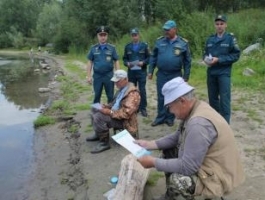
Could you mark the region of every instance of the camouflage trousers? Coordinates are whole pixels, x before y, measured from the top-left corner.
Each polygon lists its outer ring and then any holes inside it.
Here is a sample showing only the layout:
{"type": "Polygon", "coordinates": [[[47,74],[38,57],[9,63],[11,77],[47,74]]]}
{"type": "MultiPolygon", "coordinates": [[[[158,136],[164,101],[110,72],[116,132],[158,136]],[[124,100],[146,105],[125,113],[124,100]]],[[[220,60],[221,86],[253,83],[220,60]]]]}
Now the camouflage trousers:
{"type": "Polygon", "coordinates": [[[91,109],[91,113],[90,115],[91,119],[91,123],[95,132],[98,133],[107,132],[111,128],[123,129],[123,120],[119,120],[111,118],[109,115],[102,114],[102,113],[95,109],[91,109]]]}
{"type": "MultiPolygon", "coordinates": [[[[181,174],[175,173],[165,173],[166,181],[167,195],[170,199],[171,200],[176,200],[179,195],[183,196],[186,200],[193,200],[194,198],[193,193],[194,195],[195,189],[195,184],[197,180],[197,176],[196,175],[192,176],[185,176],[181,174]]],[[[162,157],[166,159],[173,158],[177,158],[178,156],[178,150],[177,148],[173,148],[171,149],[163,150],[163,154],[162,157]]]]}

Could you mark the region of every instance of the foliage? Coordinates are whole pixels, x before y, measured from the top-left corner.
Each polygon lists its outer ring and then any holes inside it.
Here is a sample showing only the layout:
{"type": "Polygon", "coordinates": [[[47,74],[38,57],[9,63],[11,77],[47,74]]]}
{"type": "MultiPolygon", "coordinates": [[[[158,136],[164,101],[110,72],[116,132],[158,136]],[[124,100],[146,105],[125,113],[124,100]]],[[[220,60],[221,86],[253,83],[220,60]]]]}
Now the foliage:
{"type": "Polygon", "coordinates": [[[60,23],[60,18],[62,14],[62,10],[61,7],[58,2],[54,2],[51,4],[44,4],[42,11],[39,15],[37,22],[36,30],[37,32],[38,37],[39,37],[43,44],[45,44],[49,42],[53,42],[55,36],[59,27],[58,28],[59,21],[60,23]]]}
{"type": "Polygon", "coordinates": [[[10,31],[12,32],[8,32],[6,33],[8,38],[11,42],[13,46],[14,47],[18,49],[21,49],[24,45],[24,41],[23,34],[21,32],[17,31],[15,27],[13,26],[12,26],[10,31]]]}
{"type": "Polygon", "coordinates": [[[49,116],[41,115],[34,121],[34,126],[35,128],[51,124],[54,124],[55,122],[55,120],[49,116]]]}
{"type": "Polygon", "coordinates": [[[189,40],[192,52],[196,56],[201,54],[205,38],[213,31],[213,19],[216,13],[223,13],[228,14],[229,19],[228,24],[228,30],[234,32],[238,39],[240,46],[244,48],[251,43],[253,43],[260,37],[265,37],[264,24],[264,13],[262,9],[265,5],[265,0],[221,0],[217,1],[187,0],[130,0],[126,1],[118,0],[104,0],[100,1],[88,0],[84,1],[78,0],[19,0],[0,0],[0,48],[12,46],[18,48],[24,45],[29,46],[36,43],[25,43],[25,38],[36,38],[36,41],[40,41],[40,45],[45,45],[47,42],[54,43],[55,53],[69,53],[69,51],[74,51],[80,53],[87,51],[88,47],[95,42],[95,30],[98,25],[106,25],[110,27],[110,36],[109,41],[118,41],[129,32],[131,28],[136,26],[141,29],[145,40],[151,45],[161,33],[161,26],[166,20],[171,19],[176,20],[181,35],[189,40]],[[154,32],[149,31],[151,28],[154,32]]]}

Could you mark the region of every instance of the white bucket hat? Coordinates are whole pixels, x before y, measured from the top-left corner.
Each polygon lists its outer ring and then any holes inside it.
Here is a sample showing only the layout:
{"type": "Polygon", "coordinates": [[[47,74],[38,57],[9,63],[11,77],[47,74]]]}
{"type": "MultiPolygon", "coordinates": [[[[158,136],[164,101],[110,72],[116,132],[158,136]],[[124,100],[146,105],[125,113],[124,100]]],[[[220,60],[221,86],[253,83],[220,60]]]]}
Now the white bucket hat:
{"type": "Polygon", "coordinates": [[[182,96],[195,89],[191,86],[180,77],[178,77],[169,81],[164,85],[162,89],[162,93],[164,96],[164,105],[166,105],[172,102],[182,96]]]}

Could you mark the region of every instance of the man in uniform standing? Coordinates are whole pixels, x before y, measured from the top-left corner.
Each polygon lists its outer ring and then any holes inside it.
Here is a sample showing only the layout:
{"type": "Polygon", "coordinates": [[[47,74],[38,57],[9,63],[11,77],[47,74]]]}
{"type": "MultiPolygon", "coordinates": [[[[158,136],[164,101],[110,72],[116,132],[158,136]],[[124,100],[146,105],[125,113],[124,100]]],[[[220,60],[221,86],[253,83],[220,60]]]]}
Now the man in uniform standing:
{"type": "Polygon", "coordinates": [[[227,22],[226,16],[222,15],[217,15],[215,19],[215,25],[216,33],[212,35],[207,39],[203,56],[204,60],[208,66],[207,73],[207,82],[209,103],[213,108],[223,116],[228,123],[230,123],[231,107],[230,109],[231,97],[231,76],[232,64],[238,60],[240,56],[240,50],[238,46],[237,42],[233,34],[226,32],[227,22]]]}
{"type": "Polygon", "coordinates": [[[157,76],[157,94],[158,98],[157,109],[157,116],[151,125],[154,126],[165,123],[169,126],[173,126],[175,117],[164,107],[164,97],[162,93],[162,88],[165,83],[172,79],[176,77],[183,77],[185,81],[188,81],[190,75],[191,61],[191,57],[188,42],[177,34],[177,26],[174,20],[170,20],[165,23],[163,27],[165,34],[165,36],[157,39],[156,43],[150,58],[148,79],[152,79],[153,73],[156,66],[157,66],[158,70],[156,74],[157,76]]]}
{"type": "Polygon", "coordinates": [[[142,116],[147,117],[147,113],[146,109],[147,105],[146,92],[146,84],[147,70],[147,66],[149,62],[149,49],[147,43],[143,42],[140,41],[140,37],[138,28],[133,28],[130,33],[131,34],[132,42],[131,42],[125,46],[123,58],[124,65],[128,67],[128,77],[129,81],[133,83],[134,83],[136,87],[138,85],[140,91],[141,99],[139,110],[141,112],[142,116]]]}
{"type": "Polygon", "coordinates": [[[107,96],[107,100],[109,104],[113,99],[114,91],[114,84],[110,80],[113,76],[113,69],[115,65],[115,70],[120,68],[119,64],[118,57],[115,47],[111,44],[107,43],[108,36],[109,30],[106,26],[99,26],[96,31],[97,33],[98,43],[91,47],[89,54],[87,56],[88,60],[87,67],[87,79],[88,83],[92,84],[92,78],[91,73],[93,68],[93,86],[95,95],[94,98],[93,103],[99,103],[100,101],[103,88],[104,87],[107,96]]]}

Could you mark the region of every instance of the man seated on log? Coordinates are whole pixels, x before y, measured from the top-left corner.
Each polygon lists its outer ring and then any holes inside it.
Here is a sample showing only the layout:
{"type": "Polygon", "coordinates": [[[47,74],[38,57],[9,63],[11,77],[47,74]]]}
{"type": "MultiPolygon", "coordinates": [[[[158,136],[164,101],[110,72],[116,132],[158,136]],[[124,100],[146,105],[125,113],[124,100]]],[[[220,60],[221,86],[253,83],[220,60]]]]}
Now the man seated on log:
{"type": "Polygon", "coordinates": [[[138,131],[137,112],[140,102],[140,94],[138,90],[133,83],[128,82],[127,72],[123,70],[116,70],[113,77],[111,79],[119,90],[115,95],[113,102],[107,105],[102,105],[102,108],[97,110],[92,108],[91,119],[94,131],[93,135],[86,138],[86,141],[99,141],[98,145],[90,153],[99,153],[106,150],[110,149],[109,138],[109,131],[111,128],[118,129],[127,129],[131,133],[133,137],[137,138],[138,131]]]}
{"type": "Polygon", "coordinates": [[[159,200],[175,200],[180,195],[189,200],[193,200],[195,196],[202,196],[206,199],[221,197],[229,192],[244,181],[244,174],[236,144],[233,132],[228,124],[220,114],[219,114],[205,102],[197,100],[194,96],[194,88],[187,83],[182,78],[178,77],[168,82],[163,86],[162,91],[164,98],[164,104],[175,117],[181,120],[180,126],[176,132],[170,135],[165,136],[157,140],[150,141],[142,140],[137,140],[136,143],[147,149],[159,149],[163,150],[163,158],[156,158],[150,155],[139,158],[138,161],[146,168],[150,168],[154,167],[159,171],[165,172],[167,190],[165,194],[155,199],[159,200]]]}

